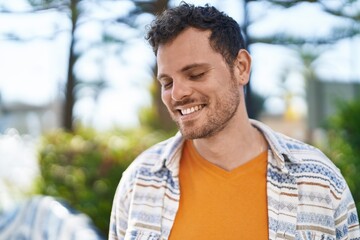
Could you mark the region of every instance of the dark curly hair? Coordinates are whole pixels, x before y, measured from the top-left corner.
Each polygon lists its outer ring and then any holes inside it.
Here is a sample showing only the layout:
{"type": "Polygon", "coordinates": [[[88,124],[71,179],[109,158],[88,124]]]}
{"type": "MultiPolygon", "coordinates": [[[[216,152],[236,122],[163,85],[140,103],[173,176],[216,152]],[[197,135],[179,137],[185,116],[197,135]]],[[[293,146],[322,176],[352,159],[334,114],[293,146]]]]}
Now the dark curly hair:
{"type": "Polygon", "coordinates": [[[180,5],[174,8],[166,10],[161,14],[157,16],[155,20],[148,26],[148,32],[145,38],[146,38],[152,47],[156,56],[159,45],[168,43],[178,36],[183,30],[189,27],[193,27],[199,29],[211,31],[210,40],[210,46],[217,52],[221,54],[229,66],[233,66],[233,63],[237,55],[239,50],[245,48],[244,40],[239,26],[235,20],[224,13],[207,4],[204,7],[191,5],[181,1],[180,5]]]}

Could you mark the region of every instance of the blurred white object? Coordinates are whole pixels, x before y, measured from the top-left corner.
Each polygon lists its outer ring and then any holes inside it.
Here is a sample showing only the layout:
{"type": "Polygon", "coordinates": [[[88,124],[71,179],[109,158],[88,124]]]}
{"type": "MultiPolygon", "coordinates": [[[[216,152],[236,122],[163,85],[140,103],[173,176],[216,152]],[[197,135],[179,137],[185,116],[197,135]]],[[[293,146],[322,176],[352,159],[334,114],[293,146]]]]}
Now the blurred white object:
{"type": "Polygon", "coordinates": [[[89,218],[84,214],[76,212],[69,207],[54,198],[46,196],[36,196],[10,210],[0,213],[0,240],[71,240],[99,240],[103,239],[94,226],[89,218]]]}
{"type": "Polygon", "coordinates": [[[21,135],[14,129],[8,129],[5,134],[0,134],[0,187],[1,191],[0,198],[0,209],[6,209],[17,203],[17,201],[24,197],[31,189],[33,182],[39,173],[38,163],[36,153],[36,139],[26,135],[21,135]]]}

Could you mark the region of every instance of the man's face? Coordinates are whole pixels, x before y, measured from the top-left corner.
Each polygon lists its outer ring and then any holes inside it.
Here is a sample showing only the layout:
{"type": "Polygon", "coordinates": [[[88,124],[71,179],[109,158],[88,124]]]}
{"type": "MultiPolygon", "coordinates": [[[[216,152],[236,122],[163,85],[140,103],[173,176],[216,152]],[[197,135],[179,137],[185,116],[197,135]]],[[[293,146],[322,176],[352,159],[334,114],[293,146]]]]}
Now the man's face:
{"type": "Polygon", "coordinates": [[[237,111],[240,101],[240,94],[239,85],[233,73],[233,70],[229,68],[222,56],[211,48],[209,41],[210,31],[204,31],[193,28],[189,28],[185,30],[171,42],[159,47],[157,55],[158,73],[158,79],[162,87],[162,100],[166,106],[172,118],[177,124],[184,138],[189,139],[206,138],[214,135],[224,129],[230,122],[237,111]]]}

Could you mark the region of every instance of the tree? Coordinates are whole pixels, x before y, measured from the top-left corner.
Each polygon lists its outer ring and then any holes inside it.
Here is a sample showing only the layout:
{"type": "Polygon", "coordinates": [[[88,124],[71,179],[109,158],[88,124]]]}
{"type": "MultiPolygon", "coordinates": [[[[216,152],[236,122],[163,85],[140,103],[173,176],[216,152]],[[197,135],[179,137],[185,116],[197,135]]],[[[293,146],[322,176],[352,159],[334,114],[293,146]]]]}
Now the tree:
{"type": "Polygon", "coordinates": [[[358,6],[358,0],[349,0],[337,1],[335,5],[334,2],[323,0],[273,0],[265,1],[245,0],[249,2],[255,2],[258,4],[267,2],[271,3],[273,7],[281,7],[284,9],[289,9],[297,6],[301,4],[308,3],[320,6],[323,11],[331,15],[336,16],[344,20],[349,20],[348,24],[340,28],[335,28],[332,33],[328,36],[321,38],[306,38],[290,36],[285,33],[276,33],[272,36],[264,37],[259,38],[259,37],[252,36],[249,41],[249,44],[256,43],[264,43],[285,45],[287,46],[294,45],[299,46],[305,44],[312,44],[316,45],[323,44],[332,44],[342,39],[354,37],[360,33],[360,9],[358,6]]]}
{"type": "MultiPolygon", "coordinates": [[[[149,108],[142,109],[140,116],[140,120],[145,124],[150,126],[155,129],[162,129],[166,131],[174,131],[176,127],[169,114],[161,99],[161,92],[160,85],[156,82],[157,68],[155,63],[151,68],[152,76],[153,80],[151,85],[150,92],[152,99],[152,106],[149,108]]],[[[124,23],[133,28],[138,30],[141,29],[145,29],[145,25],[138,25],[136,20],[146,14],[153,16],[161,13],[161,12],[169,7],[169,0],[132,0],[136,7],[125,16],[119,18],[116,20],[120,23],[124,23]]],[[[140,30],[140,35],[143,36],[144,32],[140,30]]]]}
{"type": "Polygon", "coordinates": [[[328,140],[327,153],[330,157],[340,169],[346,180],[353,195],[358,212],[360,215],[360,179],[358,176],[360,169],[360,124],[359,126],[360,118],[360,99],[358,98],[352,101],[339,103],[337,112],[328,122],[328,140]]]}
{"type": "MultiPolygon", "coordinates": [[[[30,10],[20,12],[10,11],[6,9],[1,10],[2,13],[15,14],[34,14],[43,12],[48,11],[63,11],[68,12],[71,22],[70,36],[71,40],[70,41],[68,62],[67,77],[66,89],[65,98],[65,102],[63,112],[64,112],[63,125],[67,130],[73,130],[72,120],[73,118],[73,108],[75,101],[74,91],[76,83],[76,78],[73,71],[75,63],[78,59],[78,55],[74,52],[75,39],[74,35],[76,30],[80,14],[78,7],[78,5],[81,0],[73,0],[69,1],[63,0],[58,1],[54,0],[28,0],[28,2],[31,6],[30,10]]],[[[17,36],[11,35],[12,39],[16,39],[21,41],[25,41],[17,36]]],[[[54,38],[54,36],[49,36],[50,39],[54,38]]]]}
{"type": "MultiPolygon", "coordinates": [[[[102,24],[104,28],[115,19],[110,18],[105,20],[97,19],[91,16],[90,6],[95,7],[103,7],[104,3],[115,2],[110,0],[97,0],[93,1],[89,0],[25,0],[30,4],[28,10],[19,11],[9,10],[4,6],[0,6],[0,13],[7,14],[39,14],[41,13],[55,11],[67,16],[70,24],[70,29],[54,29],[53,35],[45,37],[41,37],[49,40],[53,40],[59,34],[65,31],[69,33],[69,39],[67,67],[66,82],[64,90],[64,98],[62,126],[68,131],[74,131],[74,106],[79,96],[80,89],[85,87],[94,89],[94,99],[96,100],[99,94],[99,92],[107,86],[102,76],[99,76],[98,80],[90,82],[81,81],[76,73],[75,68],[76,64],[83,54],[91,48],[104,46],[115,42],[120,48],[124,41],[120,36],[116,38],[104,29],[103,34],[102,42],[90,44],[87,49],[80,51],[75,47],[79,41],[76,34],[81,25],[92,20],[95,20],[102,24]]],[[[15,34],[13,33],[8,33],[6,40],[29,41],[39,38],[37,35],[29,39],[23,39],[15,34]]]]}
{"type": "MultiPolygon", "coordinates": [[[[350,39],[360,35],[360,12],[359,1],[353,0],[332,1],[320,0],[273,0],[265,1],[245,0],[245,15],[249,15],[244,28],[246,30],[264,18],[274,9],[276,10],[289,11],[303,4],[320,9],[329,16],[335,17],[339,20],[339,24],[331,29],[328,34],[308,36],[294,35],[288,32],[281,30],[266,35],[246,34],[250,48],[257,45],[259,43],[269,45],[279,45],[291,50],[298,55],[299,65],[295,67],[298,72],[302,74],[307,87],[310,81],[320,80],[322,76],[318,75],[317,66],[320,66],[318,59],[326,53],[333,50],[336,44],[345,39],[350,39]],[[265,10],[262,14],[252,15],[252,9],[257,9],[261,5],[266,6],[265,10]],[[301,65],[301,69],[297,68],[301,65]]],[[[301,22],[301,17],[307,18],[306,11],[303,16],[299,16],[299,22],[301,22]]],[[[308,133],[308,140],[311,141],[312,134],[308,133]]],[[[333,80],[341,80],[339,79],[330,79],[333,80]]],[[[282,29],[280,25],[278,29],[282,29]]],[[[295,24],[294,28],[298,27],[295,24]]],[[[284,66],[287,68],[290,66],[284,66]]]]}

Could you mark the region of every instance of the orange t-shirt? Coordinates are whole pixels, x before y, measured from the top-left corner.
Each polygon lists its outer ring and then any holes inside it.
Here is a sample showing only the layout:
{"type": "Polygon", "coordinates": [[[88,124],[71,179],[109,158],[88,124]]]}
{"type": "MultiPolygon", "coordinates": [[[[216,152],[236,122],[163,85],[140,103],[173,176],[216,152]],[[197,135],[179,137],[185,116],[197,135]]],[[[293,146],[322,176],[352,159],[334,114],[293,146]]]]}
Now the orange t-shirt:
{"type": "Polygon", "coordinates": [[[180,203],[173,227],[170,234],[170,240],[193,240],[246,239],[268,239],[268,225],[267,202],[266,185],[267,151],[265,151],[253,159],[231,171],[227,171],[209,162],[198,154],[191,141],[186,141],[184,147],[181,159],[179,178],[180,178],[180,203]]]}

